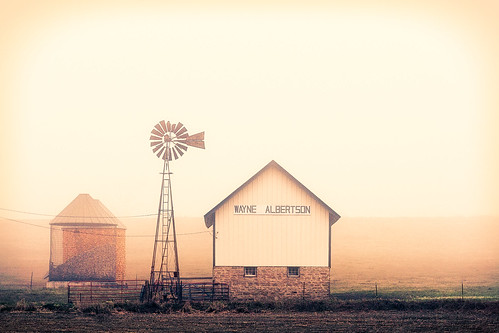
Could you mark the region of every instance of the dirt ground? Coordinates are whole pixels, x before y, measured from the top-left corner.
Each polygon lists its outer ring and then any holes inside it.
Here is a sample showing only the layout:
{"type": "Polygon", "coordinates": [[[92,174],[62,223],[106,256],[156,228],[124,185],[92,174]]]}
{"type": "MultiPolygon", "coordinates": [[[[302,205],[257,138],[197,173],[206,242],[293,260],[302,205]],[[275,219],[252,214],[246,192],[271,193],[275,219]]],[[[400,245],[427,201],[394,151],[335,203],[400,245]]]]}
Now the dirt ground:
{"type": "Polygon", "coordinates": [[[395,332],[499,332],[499,314],[477,310],[443,310],[427,311],[351,311],[311,313],[279,312],[249,313],[235,313],[231,312],[215,313],[202,313],[142,314],[123,312],[108,314],[91,315],[74,313],[40,312],[18,312],[0,313],[1,332],[61,332],[65,331],[78,332],[84,331],[101,332],[257,332],[395,332]]]}

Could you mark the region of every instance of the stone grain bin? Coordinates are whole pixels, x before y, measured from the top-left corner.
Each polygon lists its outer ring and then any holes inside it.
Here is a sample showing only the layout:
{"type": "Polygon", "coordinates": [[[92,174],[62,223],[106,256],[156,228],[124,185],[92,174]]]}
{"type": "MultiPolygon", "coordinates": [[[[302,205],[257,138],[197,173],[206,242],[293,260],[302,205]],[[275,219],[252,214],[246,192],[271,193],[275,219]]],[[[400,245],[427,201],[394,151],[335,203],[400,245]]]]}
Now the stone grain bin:
{"type": "Polygon", "coordinates": [[[125,226],[98,200],[94,199],[88,194],[80,194],[58,215],[50,222],[51,230],[50,235],[51,239],[50,246],[49,281],[113,281],[125,279],[125,226]]]}

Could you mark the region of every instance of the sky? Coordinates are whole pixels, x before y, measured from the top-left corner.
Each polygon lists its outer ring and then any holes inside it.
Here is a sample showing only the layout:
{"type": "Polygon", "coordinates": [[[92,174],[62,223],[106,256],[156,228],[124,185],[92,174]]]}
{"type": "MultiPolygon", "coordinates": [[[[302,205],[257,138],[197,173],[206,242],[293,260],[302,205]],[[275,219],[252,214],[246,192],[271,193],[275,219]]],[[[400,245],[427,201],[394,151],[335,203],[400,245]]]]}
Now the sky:
{"type": "MultiPolygon", "coordinates": [[[[228,2],[118,1],[0,1],[0,208],[55,216],[81,192],[100,200],[117,216],[155,214],[160,193],[162,161],[153,154],[149,146],[150,130],[161,120],[183,123],[191,135],[205,130],[206,150],[190,148],[182,158],[171,163],[176,216],[202,216],[273,159],[342,216],[470,216],[499,214],[499,134],[499,96],[499,5],[493,1],[407,1],[396,4],[386,1],[228,2]]],[[[0,217],[14,216],[12,212],[2,210],[0,217]]]]}

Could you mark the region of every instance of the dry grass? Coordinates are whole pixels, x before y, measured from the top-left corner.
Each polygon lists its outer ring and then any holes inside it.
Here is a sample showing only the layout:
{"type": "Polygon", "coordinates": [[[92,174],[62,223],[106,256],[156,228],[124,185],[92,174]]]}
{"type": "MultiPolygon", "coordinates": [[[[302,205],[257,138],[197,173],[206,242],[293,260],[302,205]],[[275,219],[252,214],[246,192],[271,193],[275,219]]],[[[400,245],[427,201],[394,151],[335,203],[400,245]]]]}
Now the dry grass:
{"type": "Polygon", "coordinates": [[[3,332],[35,331],[41,332],[76,331],[95,331],[118,332],[128,331],[141,332],[161,331],[184,332],[288,332],[292,331],[313,332],[335,331],[340,332],[455,332],[493,332],[499,328],[499,315],[478,310],[458,311],[441,309],[426,311],[394,311],[390,310],[368,311],[345,311],[312,313],[306,312],[294,313],[284,312],[241,313],[227,312],[210,314],[204,313],[172,313],[166,314],[148,313],[144,314],[130,313],[102,313],[96,314],[49,312],[45,313],[18,312],[14,313],[0,313],[3,332]]]}

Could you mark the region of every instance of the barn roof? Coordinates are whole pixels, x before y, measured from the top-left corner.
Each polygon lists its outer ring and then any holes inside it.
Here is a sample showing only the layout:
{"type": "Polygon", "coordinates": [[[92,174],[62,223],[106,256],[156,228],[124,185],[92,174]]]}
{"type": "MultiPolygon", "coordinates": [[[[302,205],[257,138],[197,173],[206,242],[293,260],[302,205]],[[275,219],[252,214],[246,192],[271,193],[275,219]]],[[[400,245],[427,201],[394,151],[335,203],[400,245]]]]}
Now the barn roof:
{"type": "Polygon", "coordinates": [[[257,177],[266,170],[270,168],[275,168],[279,170],[287,176],[300,187],[304,190],[313,198],[317,201],[325,208],[329,211],[329,219],[330,225],[334,224],[341,216],[338,214],[330,207],[326,204],[312,192],[295,178],[288,172],[276,162],[273,160],[270,162],[258,172],[239,187],[207,213],[204,216],[205,224],[207,228],[211,227],[215,221],[215,214],[216,210],[248,184],[250,183],[257,177]]]}
{"type": "Polygon", "coordinates": [[[88,194],[79,194],[76,198],[57,215],[50,223],[52,225],[77,226],[114,226],[121,229],[126,229],[122,222],[112,213],[98,200],[93,198],[88,194]]]}

